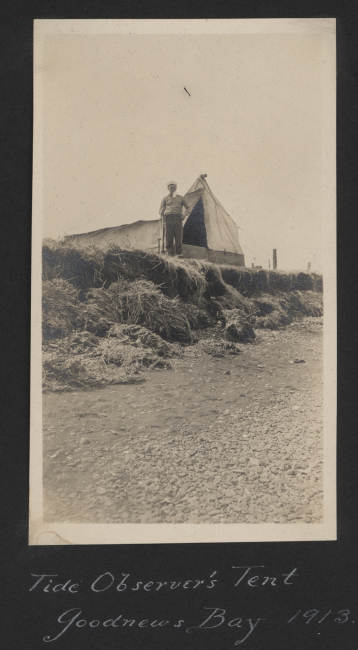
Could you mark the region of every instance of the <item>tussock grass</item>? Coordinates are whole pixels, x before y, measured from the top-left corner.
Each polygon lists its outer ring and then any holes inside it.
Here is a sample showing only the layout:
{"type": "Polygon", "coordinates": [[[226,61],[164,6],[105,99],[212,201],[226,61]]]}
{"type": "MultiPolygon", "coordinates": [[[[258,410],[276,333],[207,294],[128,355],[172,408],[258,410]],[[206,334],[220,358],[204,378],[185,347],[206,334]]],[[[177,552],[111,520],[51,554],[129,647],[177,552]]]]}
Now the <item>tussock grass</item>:
{"type": "Polygon", "coordinates": [[[168,297],[179,297],[186,301],[192,302],[200,306],[211,297],[220,297],[225,295],[228,284],[244,296],[248,297],[262,293],[270,293],[313,290],[322,293],[322,276],[312,273],[297,272],[291,273],[246,268],[215,264],[207,261],[177,258],[139,250],[124,250],[112,244],[105,250],[90,246],[79,246],[68,240],[47,240],[43,243],[43,280],[52,280],[59,278],[67,280],[82,293],[91,288],[108,287],[119,279],[130,280],[143,279],[151,281],[168,297]]]}
{"type": "MultiPolygon", "coordinates": [[[[139,380],[140,373],[144,368],[155,369],[170,367],[169,358],[180,354],[180,345],[193,343],[193,331],[212,327],[221,320],[223,326],[219,354],[238,353],[235,342],[248,340],[254,337],[254,328],[277,329],[305,316],[321,316],[323,312],[322,277],[314,274],[269,272],[257,269],[247,269],[214,264],[206,261],[166,257],[152,252],[124,250],[112,245],[105,251],[90,246],[80,247],[71,242],[46,240],[43,246],[43,304],[44,384],[45,390],[71,390],[139,380]]],[[[199,346],[209,354],[217,354],[218,342],[213,346],[200,340],[199,346]]]]}
{"type": "Polygon", "coordinates": [[[188,343],[192,342],[190,323],[194,329],[212,324],[210,317],[204,310],[200,310],[190,303],[185,303],[178,298],[168,298],[151,282],[144,280],[136,280],[132,282],[121,280],[111,284],[109,288],[93,288],[82,295],[82,300],[79,299],[80,292],[67,281],[57,278],[56,280],[43,282],[43,337],[45,341],[54,338],[62,337],[75,330],[91,332],[97,336],[103,336],[115,323],[137,324],[142,325],[167,340],[188,343]]]}
{"type": "Polygon", "coordinates": [[[224,336],[230,341],[237,342],[243,342],[255,338],[254,326],[255,319],[246,313],[241,309],[232,309],[228,310],[224,310],[223,313],[225,320],[224,336]]]}
{"type": "Polygon", "coordinates": [[[205,291],[206,297],[217,297],[225,295],[227,290],[227,286],[224,281],[222,275],[219,265],[203,260],[196,260],[193,259],[187,260],[187,264],[201,274],[205,279],[206,284],[205,291]]]}
{"type": "Polygon", "coordinates": [[[75,329],[79,303],[78,290],[66,280],[59,278],[49,281],[43,282],[42,305],[42,326],[43,338],[46,340],[61,337],[75,329]]]}
{"type": "Polygon", "coordinates": [[[264,294],[259,297],[253,299],[252,302],[257,318],[255,327],[259,328],[276,329],[289,324],[294,320],[299,320],[306,316],[314,316],[318,317],[323,315],[323,294],[312,291],[294,291],[289,293],[280,293],[273,296],[269,294],[264,294]]]}
{"type": "Polygon", "coordinates": [[[189,322],[185,312],[181,307],[180,298],[174,298],[170,299],[163,295],[159,288],[152,283],[145,280],[135,280],[131,282],[123,280],[119,280],[108,288],[93,289],[86,294],[86,300],[79,305],[79,312],[76,323],[78,328],[92,332],[101,337],[116,323],[122,323],[142,325],[169,341],[177,341],[185,343],[192,343],[192,337],[189,322]]]}
{"type": "Polygon", "coordinates": [[[199,304],[206,289],[206,281],[202,273],[186,260],[178,258],[172,258],[150,252],[130,250],[125,250],[113,245],[104,251],[90,246],[79,246],[66,240],[62,241],[46,240],[43,246],[43,280],[53,280],[60,277],[68,281],[79,290],[82,295],[90,288],[107,288],[119,279],[131,281],[142,279],[149,280],[161,288],[162,293],[168,297],[181,297],[185,302],[189,300],[199,304]]]}
{"type": "Polygon", "coordinates": [[[245,269],[223,265],[220,268],[223,281],[236,289],[246,297],[250,297],[258,294],[265,293],[275,294],[279,292],[305,291],[310,290],[318,292],[323,292],[323,283],[322,276],[314,273],[294,272],[271,271],[256,269],[245,269]]]}

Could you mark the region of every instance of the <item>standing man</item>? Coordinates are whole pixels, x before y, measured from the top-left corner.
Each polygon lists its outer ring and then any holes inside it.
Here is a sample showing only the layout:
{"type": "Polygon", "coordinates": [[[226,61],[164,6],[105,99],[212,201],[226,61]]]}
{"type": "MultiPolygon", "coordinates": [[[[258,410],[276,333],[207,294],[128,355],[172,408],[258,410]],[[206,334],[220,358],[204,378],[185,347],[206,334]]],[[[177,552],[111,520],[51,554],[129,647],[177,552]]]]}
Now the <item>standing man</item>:
{"type": "Polygon", "coordinates": [[[176,255],[182,255],[183,221],[188,214],[189,208],[188,204],[182,196],[176,194],[177,184],[176,182],[170,182],[167,186],[170,194],[162,199],[159,213],[163,220],[163,224],[165,224],[166,240],[166,244],[168,255],[173,256],[174,254],[174,239],[175,241],[176,255]],[[184,205],[186,211],[184,215],[182,209],[184,205]]]}

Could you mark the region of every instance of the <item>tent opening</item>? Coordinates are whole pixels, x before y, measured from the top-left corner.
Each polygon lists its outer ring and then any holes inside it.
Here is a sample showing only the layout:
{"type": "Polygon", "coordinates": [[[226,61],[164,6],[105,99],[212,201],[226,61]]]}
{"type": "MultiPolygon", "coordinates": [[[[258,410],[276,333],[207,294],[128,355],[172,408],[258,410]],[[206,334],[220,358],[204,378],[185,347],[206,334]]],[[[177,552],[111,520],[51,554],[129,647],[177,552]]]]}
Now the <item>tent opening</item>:
{"type": "Polygon", "coordinates": [[[195,246],[208,247],[206,230],[204,216],[204,205],[201,197],[199,197],[186,222],[183,229],[183,244],[195,246]]]}

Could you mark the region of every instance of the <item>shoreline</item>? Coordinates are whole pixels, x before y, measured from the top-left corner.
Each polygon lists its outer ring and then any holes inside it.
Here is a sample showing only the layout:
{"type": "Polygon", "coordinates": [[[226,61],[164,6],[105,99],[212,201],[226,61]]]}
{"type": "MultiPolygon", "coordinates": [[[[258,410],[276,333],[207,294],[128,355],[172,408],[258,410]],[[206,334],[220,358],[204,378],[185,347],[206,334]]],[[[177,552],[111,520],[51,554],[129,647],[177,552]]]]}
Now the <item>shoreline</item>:
{"type": "Polygon", "coordinates": [[[171,370],[150,373],[146,383],[113,385],[94,390],[44,394],[44,496],[46,521],[100,523],[322,523],[322,477],[323,416],[322,403],[322,317],[299,320],[280,330],[256,330],[256,342],[238,345],[242,354],[219,358],[203,353],[197,344],[184,349],[183,357],[176,359],[171,370]]]}

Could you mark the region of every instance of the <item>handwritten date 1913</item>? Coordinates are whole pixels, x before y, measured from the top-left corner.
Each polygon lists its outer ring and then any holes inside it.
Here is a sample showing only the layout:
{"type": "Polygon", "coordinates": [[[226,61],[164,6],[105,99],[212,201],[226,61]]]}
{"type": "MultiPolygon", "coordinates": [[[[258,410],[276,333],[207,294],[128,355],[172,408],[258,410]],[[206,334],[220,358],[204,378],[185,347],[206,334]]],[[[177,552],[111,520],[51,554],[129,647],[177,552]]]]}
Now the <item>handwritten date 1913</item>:
{"type": "Polygon", "coordinates": [[[305,623],[308,624],[318,615],[320,614],[319,621],[317,618],[316,621],[319,625],[320,624],[331,616],[335,616],[334,622],[338,624],[347,623],[349,619],[350,611],[351,610],[345,609],[338,611],[338,616],[330,610],[327,612],[320,612],[319,610],[315,609],[304,611],[300,609],[300,610],[293,615],[287,622],[288,624],[293,622],[294,620],[299,621],[302,616],[305,620],[306,618],[305,623]]]}

